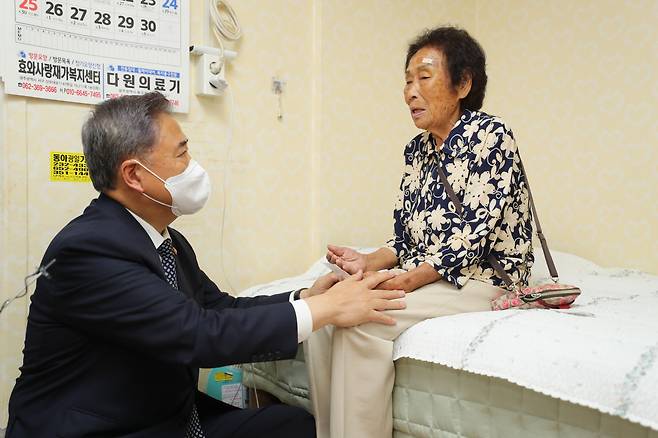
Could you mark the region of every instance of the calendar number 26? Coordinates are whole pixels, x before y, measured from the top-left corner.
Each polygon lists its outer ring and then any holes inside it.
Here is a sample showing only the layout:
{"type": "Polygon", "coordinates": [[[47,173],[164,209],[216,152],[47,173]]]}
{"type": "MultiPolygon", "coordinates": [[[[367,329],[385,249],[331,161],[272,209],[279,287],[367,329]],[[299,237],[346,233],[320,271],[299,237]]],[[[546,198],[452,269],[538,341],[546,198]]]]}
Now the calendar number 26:
{"type": "Polygon", "coordinates": [[[177,0],[164,0],[163,7],[163,8],[168,9],[177,9],[178,5],[177,4],[177,0]]]}
{"type": "Polygon", "coordinates": [[[32,11],[36,11],[38,9],[37,0],[22,0],[19,6],[20,10],[21,9],[32,11]]]}

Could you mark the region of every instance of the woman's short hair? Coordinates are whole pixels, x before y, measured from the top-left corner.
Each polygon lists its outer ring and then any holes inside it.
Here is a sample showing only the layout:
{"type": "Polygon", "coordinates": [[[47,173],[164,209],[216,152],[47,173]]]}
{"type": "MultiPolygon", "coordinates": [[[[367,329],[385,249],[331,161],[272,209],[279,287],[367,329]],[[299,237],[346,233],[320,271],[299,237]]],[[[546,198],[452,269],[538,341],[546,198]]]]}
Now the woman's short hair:
{"type": "Polygon", "coordinates": [[[406,59],[405,70],[408,66],[411,58],[421,49],[427,47],[433,47],[442,51],[446,59],[448,72],[450,76],[453,87],[457,87],[469,74],[472,81],[471,89],[468,95],[460,101],[460,109],[478,110],[482,107],[487,82],[486,67],[485,69],[486,60],[484,52],[480,44],[463,29],[450,26],[444,26],[433,29],[422,31],[409,46],[406,59]]]}
{"type": "Polygon", "coordinates": [[[133,157],[142,157],[150,151],[156,142],[160,130],[156,119],[159,115],[170,111],[170,105],[167,99],[157,91],[143,95],[131,95],[108,100],[97,105],[83,126],[81,134],[84,154],[94,188],[100,192],[115,188],[117,170],[123,160],[133,157]]]}

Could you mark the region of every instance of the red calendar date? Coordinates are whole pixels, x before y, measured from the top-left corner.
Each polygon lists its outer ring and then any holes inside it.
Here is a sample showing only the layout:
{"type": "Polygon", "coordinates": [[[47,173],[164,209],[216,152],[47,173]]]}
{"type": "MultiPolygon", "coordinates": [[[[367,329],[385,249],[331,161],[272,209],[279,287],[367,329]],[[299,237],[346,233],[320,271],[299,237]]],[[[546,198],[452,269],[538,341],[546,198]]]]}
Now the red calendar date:
{"type": "Polygon", "coordinates": [[[19,9],[30,11],[34,12],[38,10],[38,5],[37,0],[20,0],[19,7],[19,9]]]}

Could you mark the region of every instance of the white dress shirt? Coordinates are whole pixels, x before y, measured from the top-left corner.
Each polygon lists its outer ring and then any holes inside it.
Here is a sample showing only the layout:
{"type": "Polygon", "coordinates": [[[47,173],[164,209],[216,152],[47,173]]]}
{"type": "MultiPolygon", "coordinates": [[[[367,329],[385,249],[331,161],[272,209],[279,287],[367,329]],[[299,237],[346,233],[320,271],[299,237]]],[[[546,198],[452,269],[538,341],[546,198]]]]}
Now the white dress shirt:
{"type": "MultiPolygon", "coordinates": [[[[295,312],[297,325],[298,339],[298,344],[304,341],[309,337],[312,332],[313,325],[312,316],[310,309],[304,300],[294,300],[294,292],[291,292],[289,298],[295,312]]],[[[143,228],[153,243],[156,249],[167,239],[170,237],[167,227],[161,235],[153,226],[130,210],[126,209],[136,220],[143,228]]]]}

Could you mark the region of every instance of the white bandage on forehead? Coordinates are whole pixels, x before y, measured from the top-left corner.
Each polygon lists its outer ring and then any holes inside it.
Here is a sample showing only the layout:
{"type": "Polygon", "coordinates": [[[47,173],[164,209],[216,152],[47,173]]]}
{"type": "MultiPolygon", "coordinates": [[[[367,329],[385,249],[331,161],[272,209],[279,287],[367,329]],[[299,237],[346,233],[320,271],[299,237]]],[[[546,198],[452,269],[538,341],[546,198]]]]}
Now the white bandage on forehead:
{"type": "Polygon", "coordinates": [[[424,59],[423,57],[421,62],[424,64],[432,65],[434,64],[434,60],[433,58],[429,58],[425,57],[424,59]]]}

